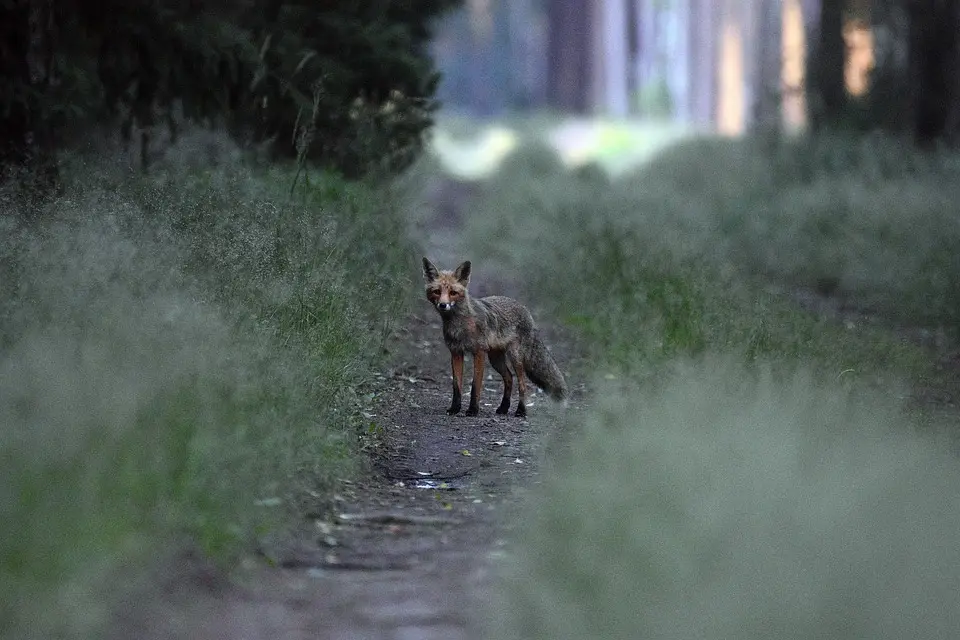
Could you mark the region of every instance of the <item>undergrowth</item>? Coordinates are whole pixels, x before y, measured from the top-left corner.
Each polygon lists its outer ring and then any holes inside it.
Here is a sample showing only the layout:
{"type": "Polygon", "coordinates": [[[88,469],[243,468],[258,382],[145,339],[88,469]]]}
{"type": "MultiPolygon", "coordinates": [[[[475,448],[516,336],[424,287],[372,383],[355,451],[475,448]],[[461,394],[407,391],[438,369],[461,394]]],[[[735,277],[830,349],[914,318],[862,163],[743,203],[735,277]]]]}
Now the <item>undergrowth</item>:
{"type": "Polygon", "coordinates": [[[906,338],[908,331],[948,336],[960,327],[959,225],[954,204],[960,196],[960,157],[954,153],[919,154],[891,139],[689,140],[661,154],[634,174],[612,179],[596,171],[567,172],[543,147],[518,151],[489,183],[469,223],[476,260],[498,260],[520,275],[529,299],[578,332],[591,354],[570,378],[587,382],[588,396],[558,429],[563,438],[532,497],[521,541],[503,562],[505,581],[489,617],[489,638],[848,638],[949,637],[960,622],[957,594],[960,556],[949,541],[959,518],[949,505],[960,486],[955,417],[924,412],[906,400],[933,378],[935,353],[906,338]]]}
{"type": "Polygon", "coordinates": [[[950,246],[960,240],[960,230],[950,205],[960,194],[947,177],[960,171],[960,160],[948,155],[930,157],[906,153],[891,141],[812,141],[708,140],[681,142],[632,175],[611,179],[592,171],[566,172],[548,149],[534,147],[515,153],[486,187],[484,199],[469,223],[478,256],[512,265],[523,275],[531,295],[559,318],[579,327],[597,348],[594,356],[621,366],[659,360],[716,348],[740,350],[747,356],[813,356],[829,370],[896,370],[915,375],[922,355],[889,331],[870,324],[829,321],[800,309],[786,292],[796,290],[843,299],[886,323],[949,332],[958,326],[960,265],[950,246]]]}
{"type": "Polygon", "coordinates": [[[741,361],[710,356],[675,361],[662,368],[657,382],[597,381],[591,408],[561,427],[572,432],[570,446],[550,460],[522,526],[521,544],[508,552],[501,565],[504,581],[487,619],[486,637],[523,640],[740,638],[843,639],[949,638],[960,623],[960,552],[952,542],[960,514],[950,506],[960,486],[960,467],[947,440],[915,434],[895,397],[819,376],[803,366],[789,372],[767,363],[747,369],[741,361]]]}
{"type": "Polygon", "coordinates": [[[17,202],[6,199],[0,227],[0,507],[0,636],[29,637],[94,633],[110,605],[102,596],[118,590],[114,571],[121,563],[133,571],[150,557],[148,549],[171,539],[191,539],[211,556],[225,562],[304,505],[324,509],[337,482],[357,471],[357,432],[363,400],[356,391],[380,356],[389,321],[401,315],[409,262],[402,217],[382,191],[327,175],[314,175],[290,194],[292,170],[251,168],[242,163],[185,170],[172,165],[138,178],[97,162],[68,166],[69,189],[29,223],[17,216],[17,202]]]}

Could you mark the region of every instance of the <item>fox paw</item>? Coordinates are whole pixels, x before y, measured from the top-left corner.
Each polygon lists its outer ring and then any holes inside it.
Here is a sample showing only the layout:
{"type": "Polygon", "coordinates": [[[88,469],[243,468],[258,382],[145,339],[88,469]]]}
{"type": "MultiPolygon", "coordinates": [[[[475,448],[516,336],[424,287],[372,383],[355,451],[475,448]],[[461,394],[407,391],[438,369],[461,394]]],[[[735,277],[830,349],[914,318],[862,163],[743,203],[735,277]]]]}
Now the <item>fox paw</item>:
{"type": "Polygon", "coordinates": [[[479,408],[477,407],[470,407],[466,410],[465,415],[468,416],[477,416],[479,413],[479,408]]]}
{"type": "Polygon", "coordinates": [[[449,415],[455,415],[459,413],[461,409],[461,407],[457,405],[455,405],[446,410],[446,414],[449,415]]]}
{"type": "Polygon", "coordinates": [[[507,415],[509,412],[509,405],[500,405],[495,412],[496,414],[503,415],[507,415]]]}
{"type": "Polygon", "coordinates": [[[519,405],[514,415],[517,417],[522,418],[526,418],[527,414],[526,409],[524,405],[519,405]]]}

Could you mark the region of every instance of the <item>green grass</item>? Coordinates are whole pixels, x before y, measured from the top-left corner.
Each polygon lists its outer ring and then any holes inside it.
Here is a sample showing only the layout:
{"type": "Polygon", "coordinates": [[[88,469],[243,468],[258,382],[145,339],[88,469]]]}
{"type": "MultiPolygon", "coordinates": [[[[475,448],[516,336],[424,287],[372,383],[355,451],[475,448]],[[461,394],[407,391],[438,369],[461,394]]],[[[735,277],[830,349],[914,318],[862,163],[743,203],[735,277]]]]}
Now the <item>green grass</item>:
{"type": "Polygon", "coordinates": [[[104,164],[68,166],[72,186],[29,225],[4,215],[0,238],[0,493],[0,634],[12,637],[94,634],[117,589],[107,583],[117,564],[128,564],[132,573],[150,559],[149,548],[187,536],[211,555],[226,563],[259,535],[307,508],[324,509],[338,481],[358,471],[357,437],[363,400],[357,392],[380,357],[386,329],[402,312],[410,283],[404,222],[390,194],[319,174],[290,197],[291,171],[256,170],[234,163],[214,169],[162,167],[147,177],[131,177],[104,164]]]}
{"type": "Polygon", "coordinates": [[[700,202],[700,219],[710,223],[699,227],[699,243],[709,246],[714,240],[723,242],[721,252],[744,272],[761,274],[773,280],[840,293],[899,322],[943,326],[955,333],[960,319],[960,299],[956,283],[960,265],[954,250],[960,237],[960,228],[951,205],[959,195],[960,157],[951,153],[921,154],[911,151],[906,141],[879,137],[863,139],[825,138],[772,143],[760,141],[741,143],[727,141],[682,145],[642,171],[636,179],[700,202]]]}
{"type": "MultiPolygon", "coordinates": [[[[833,273],[831,256],[842,254],[849,271],[839,281],[837,292],[874,309],[887,320],[937,327],[951,324],[950,283],[923,265],[949,263],[953,256],[940,241],[930,241],[929,231],[950,215],[945,203],[953,187],[934,191],[904,212],[896,233],[882,234],[872,220],[872,200],[856,204],[863,216],[844,215],[819,178],[804,184],[819,172],[794,168],[791,180],[779,166],[795,153],[807,153],[806,164],[829,163],[807,148],[766,150],[759,141],[707,141],[684,143],[658,157],[636,175],[612,180],[592,172],[564,172],[549,150],[537,146],[514,154],[487,188],[485,198],[469,223],[479,257],[512,265],[523,277],[531,295],[559,318],[580,329],[594,347],[594,358],[619,367],[650,363],[705,350],[735,350],[752,359],[759,356],[814,358],[828,371],[863,370],[921,375],[925,355],[887,330],[860,323],[851,327],[804,312],[777,290],[820,287],[833,273]],[[868,282],[851,280],[853,262],[872,279],[868,282]],[[875,265],[889,261],[885,281],[875,265]],[[829,225],[849,224],[842,234],[829,225]],[[821,205],[836,208],[836,220],[821,205]],[[935,305],[921,305],[919,300],[938,301],[935,305]],[[793,183],[785,197],[783,183],[793,183]]],[[[830,178],[853,194],[857,171],[830,178]]],[[[909,158],[902,161],[903,183],[910,183],[909,158]]],[[[933,178],[924,173],[923,186],[931,190],[933,178]]],[[[894,203],[904,210],[908,204],[905,197],[894,203]]]]}
{"type": "Polygon", "coordinates": [[[959,623],[960,553],[954,541],[960,513],[951,506],[960,487],[960,466],[943,439],[916,436],[895,398],[826,378],[804,367],[789,371],[765,365],[748,369],[735,359],[708,357],[675,362],[661,369],[659,380],[642,384],[598,381],[594,406],[564,424],[569,447],[550,461],[524,526],[522,544],[501,560],[504,583],[488,617],[487,637],[535,639],[792,638],[880,639],[950,637],[959,623]]]}
{"type": "Polygon", "coordinates": [[[900,141],[876,137],[863,139],[732,140],[702,139],[677,144],[631,174],[611,179],[596,171],[567,172],[543,146],[521,149],[504,162],[469,221],[474,261],[495,260],[520,275],[529,300],[575,330],[590,353],[571,374],[592,392],[560,428],[562,445],[550,461],[529,505],[530,520],[503,568],[505,583],[487,617],[491,638],[848,638],[949,637],[960,621],[956,597],[960,564],[951,533],[960,523],[951,504],[960,485],[956,432],[957,418],[906,402],[917,388],[943,383],[930,351],[907,340],[907,328],[951,334],[960,326],[960,261],[954,255],[960,239],[954,204],[960,195],[960,154],[916,154],[900,141]],[[832,297],[864,312],[864,316],[819,315],[798,305],[795,292],[832,297]]]}

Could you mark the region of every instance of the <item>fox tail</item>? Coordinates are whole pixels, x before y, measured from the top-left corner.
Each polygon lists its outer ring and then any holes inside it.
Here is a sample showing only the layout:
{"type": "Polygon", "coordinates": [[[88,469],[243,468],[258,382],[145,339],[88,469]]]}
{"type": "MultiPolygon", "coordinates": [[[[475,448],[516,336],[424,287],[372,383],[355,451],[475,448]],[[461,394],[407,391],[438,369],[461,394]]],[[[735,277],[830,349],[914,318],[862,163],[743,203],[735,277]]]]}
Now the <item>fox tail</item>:
{"type": "Polygon", "coordinates": [[[535,385],[549,394],[555,401],[566,401],[568,397],[568,389],[562,372],[539,335],[539,331],[535,331],[525,346],[524,353],[524,369],[527,376],[535,385]]]}

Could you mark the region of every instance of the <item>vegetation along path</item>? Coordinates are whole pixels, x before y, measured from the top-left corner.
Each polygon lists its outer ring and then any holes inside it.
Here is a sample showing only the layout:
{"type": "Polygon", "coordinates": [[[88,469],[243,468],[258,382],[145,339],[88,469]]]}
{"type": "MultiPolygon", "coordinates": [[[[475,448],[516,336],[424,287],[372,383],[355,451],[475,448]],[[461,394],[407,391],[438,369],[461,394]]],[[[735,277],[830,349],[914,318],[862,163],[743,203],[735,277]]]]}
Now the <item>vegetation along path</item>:
{"type": "MultiPolygon", "coordinates": [[[[309,638],[427,640],[477,637],[496,563],[512,527],[519,523],[519,498],[534,480],[546,432],[561,409],[539,391],[531,398],[529,420],[493,414],[500,394],[499,377],[489,375],[479,417],[445,415],[449,400],[449,355],[442,338],[438,316],[426,301],[388,340],[389,367],[380,374],[369,434],[372,475],[363,483],[349,484],[337,498],[333,514],[308,514],[298,534],[263,544],[262,552],[271,562],[254,562],[229,580],[193,556],[170,558],[168,574],[151,580],[150,594],[120,614],[115,637],[160,637],[256,639],[309,638]]],[[[420,220],[423,250],[444,269],[467,257],[466,249],[458,243],[461,211],[470,197],[469,188],[457,183],[442,183],[432,192],[432,219],[420,220]]],[[[498,272],[480,256],[470,256],[476,265],[471,287],[473,295],[519,295],[508,274],[498,272]]],[[[570,347],[535,313],[562,368],[570,361],[570,347]]],[[[419,268],[419,260],[411,260],[411,270],[419,268]]]]}

